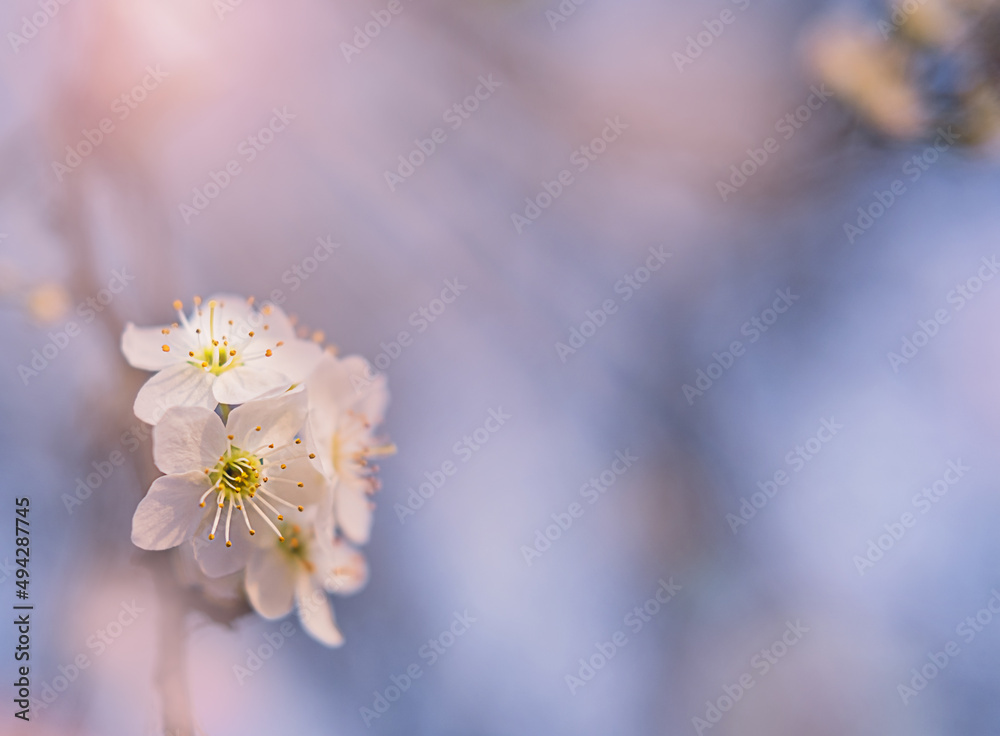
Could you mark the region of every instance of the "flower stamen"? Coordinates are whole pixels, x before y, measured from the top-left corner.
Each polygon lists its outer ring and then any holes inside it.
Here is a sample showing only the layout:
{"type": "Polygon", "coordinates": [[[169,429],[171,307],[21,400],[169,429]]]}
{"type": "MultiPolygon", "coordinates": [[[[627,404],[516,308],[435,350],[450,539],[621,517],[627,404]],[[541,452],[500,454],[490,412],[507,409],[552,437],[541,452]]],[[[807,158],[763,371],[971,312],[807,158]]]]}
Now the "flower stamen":
{"type": "Polygon", "coordinates": [[[277,496],[262,486],[259,490],[260,493],[272,499],[276,502],[298,510],[300,512],[305,509],[302,505],[297,506],[277,496]]]}
{"type": "Polygon", "coordinates": [[[283,541],[282,533],[266,514],[262,507],[270,510],[280,523],[284,518],[277,508],[262,497],[258,498],[260,506],[253,500],[258,490],[277,504],[282,504],[303,511],[304,506],[296,506],[277,495],[263,488],[263,483],[293,483],[298,487],[303,488],[305,483],[285,478],[273,478],[262,475],[263,458],[253,453],[248,453],[233,445],[234,435],[227,435],[227,451],[220,457],[214,469],[205,469],[214,485],[202,496],[200,503],[204,507],[204,501],[211,492],[218,490],[217,503],[218,507],[209,540],[213,540],[221,521],[221,512],[228,498],[225,535],[227,548],[232,546],[232,535],[231,522],[234,508],[241,513],[250,535],[256,534],[244,504],[249,504],[283,541]]]}
{"type": "Polygon", "coordinates": [[[221,511],[223,507],[224,491],[220,491],[217,498],[217,503],[218,505],[212,529],[209,535],[209,541],[214,540],[221,514],[221,511]]]}
{"type": "Polygon", "coordinates": [[[242,512],[248,531],[251,536],[255,535],[255,531],[252,527],[245,507],[242,503],[238,508],[242,512]]]}
{"type": "MultiPolygon", "coordinates": [[[[256,500],[269,509],[275,514],[278,521],[283,521],[284,519],[283,515],[266,500],[266,499],[262,497],[256,500]]],[[[252,504],[255,497],[255,495],[251,495],[251,502],[252,504]]],[[[263,517],[263,513],[258,509],[259,514],[260,512],[263,517]]]]}
{"type": "MultiPolygon", "coordinates": [[[[285,541],[281,533],[274,523],[262,512],[253,499],[250,499],[248,502],[257,512],[265,522],[276,534],[281,542],[285,541]]],[[[279,513],[277,516],[278,520],[282,520],[283,518],[279,513]]],[[[263,499],[259,499],[261,502],[270,507],[263,499]]]]}
{"type": "Polygon", "coordinates": [[[230,501],[227,514],[225,534],[226,532],[226,548],[232,547],[232,543],[230,539],[230,530],[233,507],[235,505],[235,501],[231,495],[229,501],[230,501]]]}

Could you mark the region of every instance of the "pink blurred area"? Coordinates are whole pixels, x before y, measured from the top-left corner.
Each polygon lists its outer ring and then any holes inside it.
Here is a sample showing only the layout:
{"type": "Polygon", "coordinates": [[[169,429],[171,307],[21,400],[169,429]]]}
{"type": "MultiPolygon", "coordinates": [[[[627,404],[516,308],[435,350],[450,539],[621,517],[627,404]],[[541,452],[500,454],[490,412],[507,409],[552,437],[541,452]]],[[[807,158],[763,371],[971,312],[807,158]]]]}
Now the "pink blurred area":
{"type": "Polygon", "coordinates": [[[992,586],[991,473],[998,354],[989,324],[998,299],[988,291],[899,376],[884,367],[884,356],[993,248],[995,183],[987,164],[955,154],[943,161],[856,244],[845,241],[842,223],[897,175],[908,149],[860,145],[854,120],[835,102],[824,103],[731,198],[717,188],[815,93],[802,34],[818,11],[813,3],[487,0],[473,2],[188,0],[18,0],[0,10],[0,234],[0,292],[4,299],[4,457],[14,486],[34,493],[47,546],[39,557],[40,681],[50,682],[133,597],[145,611],[40,720],[36,733],[162,734],[162,702],[154,687],[169,607],[129,539],[130,518],[151,474],[149,441],[130,413],[143,373],[127,368],[118,351],[122,326],[166,323],[174,300],[227,291],[273,300],[342,351],[384,362],[392,398],[386,429],[400,453],[384,462],[366,590],[334,602],[346,647],[328,651],[309,639],[295,621],[186,619],[186,671],[195,721],[204,733],[682,733],[797,616],[813,628],[716,730],[718,734],[944,733],[968,707],[981,714],[995,674],[985,636],[951,685],[901,710],[894,685],[992,586]],[[984,471],[962,500],[909,537],[913,545],[869,578],[858,578],[850,558],[952,456],[962,452],[984,471]],[[831,413],[849,428],[738,536],[724,520],[831,413]],[[564,679],[669,577],[684,587],[583,691],[569,692],[564,679]],[[802,299],[695,403],[681,392],[782,289],[802,299]],[[626,449],[641,459],[538,560],[529,566],[522,552],[626,449]],[[498,406],[514,417],[409,519],[396,510],[498,406]],[[125,272],[128,281],[39,376],[23,382],[18,369],[125,272]],[[129,461],[77,509],[63,500],[97,464],[125,446],[129,461]],[[426,675],[369,728],[363,712],[414,662],[426,675]],[[480,620],[432,667],[419,652],[466,610],[480,620]],[[567,361],[555,349],[610,298],[619,307],[567,361]],[[626,301],[617,288],[658,250],[671,254],[626,301]],[[468,288],[433,321],[414,318],[455,280],[468,288]],[[26,43],[10,40],[42,6],[59,9],[26,43]],[[685,66],[675,59],[706,31],[713,40],[685,66]],[[573,160],[607,132],[598,155],[573,160]],[[550,12],[576,8],[554,25],[550,12]]]}

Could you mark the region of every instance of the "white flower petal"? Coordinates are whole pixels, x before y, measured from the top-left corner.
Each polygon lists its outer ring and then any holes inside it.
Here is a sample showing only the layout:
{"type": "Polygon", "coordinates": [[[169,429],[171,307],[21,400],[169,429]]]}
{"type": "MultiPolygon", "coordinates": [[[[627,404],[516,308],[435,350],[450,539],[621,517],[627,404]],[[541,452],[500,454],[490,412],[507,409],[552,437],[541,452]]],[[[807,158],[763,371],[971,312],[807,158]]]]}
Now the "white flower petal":
{"type": "Polygon", "coordinates": [[[324,494],[317,504],[313,507],[315,535],[324,550],[330,549],[336,536],[336,520],[334,511],[335,501],[335,493],[329,483],[324,494]]]}
{"type": "Polygon", "coordinates": [[[276,466],[271,464],[265,466],[269,479],[263,486],[292,504],[305,506],[319,503],[328,493],[328,480],[308,458],[303,458],[289,461],[285,463],[287,467],[283,470],[276,466]],[[281,479],[289,481],[274,483],[275,479],[281,479]],[[296,485],[299,481],[304,484],[301,488],[296,485]]]}
{"type": "Polygon", "coordinates": [[[198,406],[213,410],[217,403],[212,394],[211,386],[215,379],[213,375],[187,363],[179,363],[161,371],[149,379],[138,392],[133,408],[137,417],[144,422],[156,425],[167,409],[176,406],[198,406]]]}
{"type": "MultiPolygon", "coordinates": [[[[265,331],[269,338],[275,341],[284,340],[288,341],[300,339],[295,336],[295,331],[294,326],[290,319],[282,309],[273,303],[265,302],[261,307],[260,317],[262,318],[262,323],[266,323],[269,328],[265,331]]],[[[261,334],[262,330],[258,330],[258,334],[261,334]]]]}
{"type": "Polygon", "coordinates": [[[200,497],[210,484],[203,472],[196,471],[177,475],[162,476],[153,482],[147,494],[140,502],[134,514],[131,534],[132,542],[138,547],[149,550],[162,550],[174,547],[191,538],[207,511],[199,505],[200,497]]]}
{"type": "Polygon", "coordinates": [[[349,356],[338,358],[329,353],[324,353],[307,382],[312,405],[322,413],[340,413],[351,410],[363,415],[374,427],[383,421],[389,398],[386,377],[373,371],[367,361],[359,356],[349,356]]]}
{"type": "Polygon", "coordinates": [[[272,540],[273,544],[264,549],[255,550],[247,564],[245,584],[249,601],[258,614],[268,619],[278,619],[289,613],[293,607],[296,580],[298,572],[291,559],[276,547],[278,541],[272,540]]]}
{"type": "Polygon", "coordinates": [[[354,411],[364,416],[369,423],[374,427],[381,423],[384,419],[389,400],[386,376],[373,370],[367,361],[359,356],[347,356],[339,361],[340,367],[350,388],[353,399],[351,407],[354,411]]]}
{"type": "Polygon", "coordinates": [[[297,580],[296,595],[299,617],[304,629],[316,640],[330,647],[340,647],[344,642],[343,636],[336,626],[332,608],[323,589],[313,581],[309,575],[300,575],[297,580]]]}
{"type": "Polygon", "coordinates": [[[234,443],[242,449],[250,451],[269,444],[285,445],[292,441],[305,424],[308,401],[307,395],[303,392],[282,394],[278,397],[254,401],[243,404],[232,411],[227,422],[227,431],[235,436],[234,443]],[[261,431],[255,430],[259,426],[261,431]]]}
{"type": "Polygon", "coordinates": [[[342,479],[336,486],[335,515],[337,523],[345,536],[351,541],[361,546],[369,541],[372,524],[372,512],[370,499],[365,490],[367,486],[365,483],[351,483],[342,479]]]}
{"type": "Polygon", "coordinates": [[[272,355],[257,362],[281,373],[289,378],[289,383],[298,383],[304,381],[314,370],[324,353],[321,347],[314,342],[298,339],[284,340],[284,345],[273,347],[272,355]]]}
{"type": "Polygon", "coordinates": [[[366,370],[367,363],[361,358],[355,355],[341,360],[329,352],[324,352],[307,382],[312,404],[327,412],[335,407],[341,410],[352,407],[358,397],[358,392],[369,380],[366,370]]]}
{"type": "Polygon", "coordinates": [[[153,430],[153,451],[155,464],[164,473],[180,473],[214,467],[219,459],[227,450],[226,430],[219,416],[212,411],[202,407],[174,407],[167,411],[153,430]]]}
{"type": "Polygon", "coordinates": [[[255,310],[249,299],[240,295],[231,293],[217,293],[203,300],[201,308],[204,315],[208,317],[209,309],[208,305],[213,301],[217,303],[215,324],[219,335],[226,334],[229,319],[239,324],[240,321],[249,319],[255,310]]]}
{"type": "Polygon", "coordinates": [[[195,335],[198,355],[209,346],[209,340],[228,341],[235,344],[240,344],[248,338],[249,332],[259,328],[262,323],[260,316],[245,297],[234,294],[215,294],[202,301],[200,306],[194,308],[188,318],[191,325],[201,329],[200,336],[195,335]],[[214,301],[215,308],[210,307],[214,301]]]}
{"type": "Polygon", "coordinates": [[[383,374],[378,374],[372,378],[367,387],[361,390],[359,398],[356,404],[356,411],[365,417],[368,422],[375,427],[383,422],[389,401],[389,394],[387,386],[387,377],[383,374]]]}
{"type": "MultiPolygon", "coordinates": [[[[241,512],[234,509],[233,514],[231,534],[232,547],[226,547],[224,530],[228,504],[222,512],[222,517],[214,540],[198,538],[194,547],[196,559],[203,572],[210,578],[217,578],[240,571],[246,566],[254,546],[251,538],[247,531],[241,512]]],[[[215,509],[211,509],[213,516],[215,509]]]]}
{"type": "Polygon", "coordinates": [[[126,326],[121,339],[121,349],[126,359],[131,366],[145,370],[158,371],[175,364],[186,356],[186,352],[180,352],[181,347],[186,346],[186,337],[183,346],[175,347],[168,353],[163,350],[163,345],[176,342],[175,335],[182,334],[178,331],[166,336],[161,332],[167,326],[144,328],[136,327],[131,321],[126,326]]]}
{"type": "Polygon", "coordinates": [[[215,382],[213,389],[215,398],[219,403],[232,404],[241,404],[258,399],[274,392],[281,391],[290,387],[293,381],[282,373],[271,369],[253,366],[243,365],[231,369],[221,374],[215,382]]]}
{"type": "Polygon", "coordinates": [[[309,414],[307,428],[308,439],[310,446],[315,448],[323,475],[332,481],[336,477],[332,454],[333,436],[336,426],[336,416],[330,412],[325,412],[314,409],[309,414]]]}
{"type": "Polygon", "coordinates": [[[337,540],[327,551],[324,557],[324,564],[327,572],[323,580],[323,586],[327,592],[339,595],[351,595],[362,589],[368,581],[369,573],[367,562],[363,554],[357,549],[343,540],[337,540]]]}

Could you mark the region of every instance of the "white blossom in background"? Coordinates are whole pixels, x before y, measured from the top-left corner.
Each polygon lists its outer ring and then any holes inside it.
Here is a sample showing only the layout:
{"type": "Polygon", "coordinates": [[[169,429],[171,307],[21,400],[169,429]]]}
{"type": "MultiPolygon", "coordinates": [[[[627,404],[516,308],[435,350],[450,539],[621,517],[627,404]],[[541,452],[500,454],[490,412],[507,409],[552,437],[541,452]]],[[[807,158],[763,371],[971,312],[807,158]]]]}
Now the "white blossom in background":
{"type": "Polygon", "coordinates": [[[821,17],[805,35],[804,48],[811,71],[834,90],[835,97],[881,138],[911,141],[935,138],[944,128],[957,145],[1000,152],[1000,75],[994,62],[1000,5],[993,0],[886,0],[884,11],[859,15],[843,12],[821,17]]]}
{"type": "Polygon", "coordinates": [[[317,522],[322,534],[333,536],[333,530],[329,525],[335,520],[339,530],[348,540],[359,545],[367,543],[371,533],[373,505],[371,497],[379,487],[372,459],[396,452],[394,446],[376,437],[376,428],[383,421],[389,397],[385,375],[374,375],[364,358],[356,356],[339,358],[326,351],[306,383],[310,406],[310,426],[323,469],[333,488],[330,508],[326,509],[317,522]]]}
{"type": "Polygon", "coordinates": [[[907,54],[902,48],[884,42],[875,29],[857,21],[852,23],[830,23],[817,29],[808,40],[807,49],[811,66],[843,102],[852,106],[874,126],[890,135],[906,139],[916,138],[925,130],[927,115],[920,92],[907,73],[907,54]]]}
{"type": "Polygon", "coordinates": [[[281,527],[285,542],[270,540],[268,544],[257,546],[252,552],[247,565],[245,582],[248,599],[255,610],[266,619],[280,619],[296,607],[302,626],[312,637],[328,646],[335,647],[343,644],[343,637],[336,625],[332,609],[327,598],[328,593],[347,595],[360,590],[368,580],[367,564],[362,554],[342,540],[323,539],[317,535],[313,514],[307,513],[306,519],[284,522],[281,527]]]}
{"type": "Polygon", "coordinates": [[[322,353],[318,344],[296,337],[292,323],[280,308],[268,303],[256,309],[252,300],[231,295],[215,295],[205,303],[195,296],[193,310],[187,316],[180,301],[173,303],[179,318],[174,324],[145,328],[128,323],[122,336],[121,347],[126,358],[133,367],[156,372],[139,391],[134,406],[136,416],[147,423],[156,424],[165,409],[175,406],[193,406],[212,409],[219,404],[237,404],[278,394],[304,379],[314,368],[322,353]]]}

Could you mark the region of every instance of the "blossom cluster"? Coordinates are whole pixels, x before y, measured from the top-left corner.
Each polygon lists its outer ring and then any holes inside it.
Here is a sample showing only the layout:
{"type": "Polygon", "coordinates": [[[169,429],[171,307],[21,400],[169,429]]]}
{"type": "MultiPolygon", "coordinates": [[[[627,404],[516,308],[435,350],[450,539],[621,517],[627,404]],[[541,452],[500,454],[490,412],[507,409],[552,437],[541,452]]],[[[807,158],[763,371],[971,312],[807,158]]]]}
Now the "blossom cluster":
{"type": "Polygon", "coordinates": [[[1000,77],[996,61],[997,32],[1000,27],[1000,3],[996,0],[886,0],[887,12],[879,17],[854,17],[844,12],[821,21],[808,35],[805,46],[811,67],[842,103],[853,109],[873,130],[890,139],[933,139],[942,127],[954,126],[962,145],[983,146],[996,145],[1000,139],[1000,77]]]}
{"type": "Polygon", "coordinates": [[[395,447],[377,439],[374,432],[383,419],[389,398],[384,375],[374,375],[368,363],[356,355],[340,358],[296,334],[292,321],[278,307],[231,295],[216,295],[204,302],[197,296],[189,313],[176,301],[177,322],[148,329],[127,324],[120,347],[131,366],[155,372],[139,391],[133,407],[137,417],[153,426],[153,460],[163,475],[155,480],[133,514],[132,542],[144,550],[182,549],[207,579],[237,579],[253,608],[267,619],[278,619],[296,607],[303,626],[314,638],[331,647],[344,643],[326,593],[351,594],[367,582],[367,564],[357,547],[369,541],[373,506],[370,497],[379,486],[371,458],[393,452],[395,447]]]}

